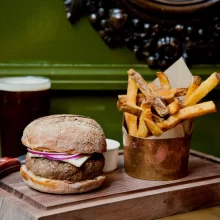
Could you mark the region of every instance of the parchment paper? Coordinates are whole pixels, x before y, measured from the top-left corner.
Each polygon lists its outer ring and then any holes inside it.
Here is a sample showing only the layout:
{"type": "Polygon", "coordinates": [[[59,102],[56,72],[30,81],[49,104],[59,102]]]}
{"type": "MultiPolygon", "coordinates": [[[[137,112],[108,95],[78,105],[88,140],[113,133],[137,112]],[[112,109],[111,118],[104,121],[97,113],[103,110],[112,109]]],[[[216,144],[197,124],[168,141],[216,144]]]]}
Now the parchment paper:
{"type": "MultiPolygon", "coordinates": [[[[181,57],[165,71],[164,72],[167,76],[170,82],[171,86],[171,88],[185,88],[189,86],[192,78],[192,75],[189,69],[184,61],[182,57],[181,57]]],[[[189,135],[192,131],[193,124],[193,120],[189,119],[191,120],[186,120],[180,124],[179,124],[175,127],[165,132],[163,132],[163,134],[158,137],[152,136],[148,138],[155,139],[174,138],[180,137],[184,137],[185,135],[189,135]]],[[[157,78],[153,81],[160,89],[160,84],[158,78],[157,78]]],[[[182,99],[184,98],[183,96],[182,99]]]]}

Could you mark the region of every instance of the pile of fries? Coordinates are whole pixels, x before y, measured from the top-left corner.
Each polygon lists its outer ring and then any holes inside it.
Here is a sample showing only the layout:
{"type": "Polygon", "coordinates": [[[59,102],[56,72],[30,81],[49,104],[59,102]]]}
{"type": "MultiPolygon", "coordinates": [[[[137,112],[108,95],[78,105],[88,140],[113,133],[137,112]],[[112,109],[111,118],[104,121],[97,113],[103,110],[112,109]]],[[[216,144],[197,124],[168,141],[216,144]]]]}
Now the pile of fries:
{"type": "Polygon", "coordinates": [[[117,106],[119,110],[124,112],[125,120],[128,132],[130,135],[144,138],[151,136],[160,136],[163,132],[175,127],[184,120],[190,119],[210,113],[216,112],[215,102],[211,101],[200,103],[198,102],[220,83],[220,74],[216,72],[212,74],[203,82],[199,76],[193,76],[190,84],[188,88],[171,88],[171,86],[168,77],[162,72],[156,72],[160,83],[160,87],[157,86],[152,82],[147,83],[141,75],[133,69],[128,70],[128,81],[127,94],[118,96],[117,106]]]}

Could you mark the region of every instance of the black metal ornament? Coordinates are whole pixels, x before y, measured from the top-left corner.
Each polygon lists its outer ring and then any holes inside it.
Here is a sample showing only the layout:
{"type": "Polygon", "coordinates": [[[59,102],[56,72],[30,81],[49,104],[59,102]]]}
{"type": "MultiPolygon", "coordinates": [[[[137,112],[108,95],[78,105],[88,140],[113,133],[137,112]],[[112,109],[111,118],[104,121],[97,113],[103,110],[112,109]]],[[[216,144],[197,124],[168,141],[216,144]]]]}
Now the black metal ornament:
{"type": "Polygon", "coordinates": [[[220,48],[220,19],[219,15],[220,7],[220,1],[188,0],[138,0],[134,1],[130,0],[65,0],[64,3],[68,19],[73,24],[82,16],[88,16],[89,21],[94,28],[106,44],[112,48],[126,46],[133,51],[138,60],[146,62],[149,67],[164,69],[166,68],[182,56],[189,65],[202,63],[211,64],[220,63],[220,58],[219,54],[220,48]]]}

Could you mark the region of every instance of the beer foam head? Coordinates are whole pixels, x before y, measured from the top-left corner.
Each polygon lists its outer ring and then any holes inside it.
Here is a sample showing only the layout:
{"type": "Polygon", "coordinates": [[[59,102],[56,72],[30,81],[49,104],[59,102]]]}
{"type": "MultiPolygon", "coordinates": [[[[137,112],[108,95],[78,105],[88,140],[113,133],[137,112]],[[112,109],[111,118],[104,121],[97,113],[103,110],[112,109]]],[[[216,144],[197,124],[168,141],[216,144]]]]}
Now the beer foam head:
{"type": "Polygon", "coordinates": [[[51,85],[51,83],[49,79],[47,78],[35,76],[27,76],[25,77],[10,77],[0,78],[0,90],[5,91],[12,91],[16,92],[27,91],[40,91],[50,89],[51,85]]]}

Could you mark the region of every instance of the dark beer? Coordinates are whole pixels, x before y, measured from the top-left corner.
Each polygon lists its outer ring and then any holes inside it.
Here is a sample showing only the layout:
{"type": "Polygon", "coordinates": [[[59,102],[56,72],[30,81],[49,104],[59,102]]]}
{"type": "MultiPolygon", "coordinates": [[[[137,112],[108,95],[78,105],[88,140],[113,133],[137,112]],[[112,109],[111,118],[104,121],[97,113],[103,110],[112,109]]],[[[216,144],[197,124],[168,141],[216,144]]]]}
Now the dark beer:
{"type": "Polygon", "coordinates": [[[46,78],[40,77],[15,77],[11,78],[4,78],[0,79],[0,102],[1,142],[1,150],[2,156],[12,157],[16,157],[26,153],[27,152],[26,147],[22,145],[21,140],[22,134],[24,129],[27,125],[29,123],[35,119],[49,114],[50,104],[50,80],[46,78]]]}

